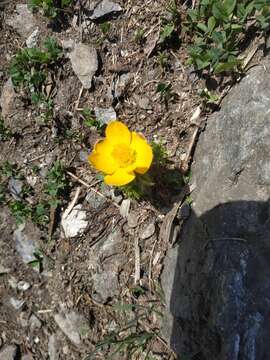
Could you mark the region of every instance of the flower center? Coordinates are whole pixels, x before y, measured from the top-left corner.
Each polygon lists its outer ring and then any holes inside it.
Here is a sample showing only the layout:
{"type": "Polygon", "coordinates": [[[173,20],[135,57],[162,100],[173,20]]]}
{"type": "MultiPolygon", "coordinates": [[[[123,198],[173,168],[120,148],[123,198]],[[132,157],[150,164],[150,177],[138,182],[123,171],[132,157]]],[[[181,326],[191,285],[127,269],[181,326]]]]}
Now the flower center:
{"type": "Polygon", "coordinates": [[[115,145],[113,150],[111,154],[112,156],[119,166],[119,167],[124,168],[130,165],[135,162],[135,151],[125,144],[119,144],[115,145]]]}

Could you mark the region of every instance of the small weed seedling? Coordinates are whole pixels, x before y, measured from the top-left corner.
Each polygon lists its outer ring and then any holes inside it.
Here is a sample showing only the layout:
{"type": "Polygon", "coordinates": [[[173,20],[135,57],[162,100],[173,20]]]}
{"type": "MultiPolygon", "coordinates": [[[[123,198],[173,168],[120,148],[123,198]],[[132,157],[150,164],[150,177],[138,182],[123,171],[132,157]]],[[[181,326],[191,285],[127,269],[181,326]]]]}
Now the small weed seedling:
{"type": "Polygon", "coordinates": [[[158,63],[163,71],[164,70],[167,68],[168,64],[168,56],[164,50],[163,52],[159,52],[158,55],[157,59],[158,63]]]}
{"type": "Polygon", "coordinates": [[[145,33],[144,29],[140,28],[138,28],[135,32],[134,39],[137,44],[142,44],[144,42],[145,38],[145,33]]]}
{"type": "Polygon", "coordinates": [[[110,32],[112,27],[110,22],[103,22],[105,23],[101,23],[100,26],[101,31],[105,38],[106,37],[107,37],[110,32]]]}
{"type": "Polygon", "coordinates": [[[104,339],[97,344],[95,352],[89,357],[86,359],[94,359],[95,354],[98,352],[106,353],[106,359],[117,359],[121,356],[124,356],[129,359],[139,359],[149,360],[153,359],[151,348],[151,343],[158,335],[158,329],[149,325],[149,321],[154,317],[162,318],[162,315],[156,302],[152,303],[150,302],[146,305],[142,305],[136,302],[132,303],[117,303],[112,307],[116,311],[117,317],[123,324],[117,329],[108,334],[104,339]]]}
{"type": "Polygon", "coordinates": [[[51,206],[51,207],[56,208],[60,202],[60,198],[68,187],[68,182],[66,177],[64,168],[61,162],[59,161],[55,161],[51,169],[49,171],[47,175],[47,182],[45,185],[45,191],[49,196],[49,202],[51,206]]]}
{"type": "Polygon", "coordinates": [[[36,48],[24,48],[17,53],[10,66],[10,73],[13,84],[16,88],[26,91],[28,97],[30,97],[32,103],[40,106],[44,113],[48,115],[52,112],[53,106],[53,100],[43,93],[43,86],[45,85],[48,74],[53,72],[53,68],[62,53],[61,49],[53,38],[48,38],[44,43],[44,49],[36,48]]]}
{"type": "Polygon", "coordinates": [[[170,100],[174,98],[174,94],[172,90],[172,85],[169,83],[170,84],[160,83],[157,86],[156,90],[160,95],[161,100],[164,101],[167,110],[168,106],[168,104],[170,100]]]}
{"type": "Polygon", "coordinates": [[[83,124],[88,127],[94,127],[100,133],[102,133],[104,128],[104,125],[101,124],[99,120],[95,117],[94,113],[91,109],[87,108],[85,108],[81,111],[83,118],[84,116],[84,120],[83,124]]]}
{"type": "Polygon", "coordinates": [[[178,34],[177,33],[179,29],[180,19],[180,14],[177,8],[177,4],[176,4],[175,0],[172,0],[166,8],[166,10],[170,15],[171,19],[170,20],[164,19],[162,19],[162,25],[160,31],[159,41],[162,45],[163,44],[171,40],[174,34],[178,34]]]}
{"type": "Polygon", "coordinates": [[[6,141],[10,139],[11,139],[12,135],[11,131],[5,126],[4,120],[0,117],[0,141],[6,141]]]}

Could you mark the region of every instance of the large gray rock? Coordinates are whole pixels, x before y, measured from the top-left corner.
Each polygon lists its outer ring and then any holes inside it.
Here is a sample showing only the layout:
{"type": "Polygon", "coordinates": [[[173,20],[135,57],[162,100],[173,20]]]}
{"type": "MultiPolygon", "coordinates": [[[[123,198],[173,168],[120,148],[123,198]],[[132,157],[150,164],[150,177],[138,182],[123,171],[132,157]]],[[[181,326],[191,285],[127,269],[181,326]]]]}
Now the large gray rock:
{"type": "Polygon", "coordinates": [[[11,345],[4,347],[0,352],[0,360],[15,360],[17,357],[18,351],[18,347],[15,345],[11,345]]]}
{"type": "Polygon", "coordinates": [[[16,13],[12,15],[9,16],[6,20],[7,25],[11,26],[13,29],[20,34],[22,38],[27,39],[32,33],[36,27],[36,21],[34,16],[30,10],[28,9],[28,5],[26,4],[17,4],[16,7],[16,13]]]}
{"type": "Polygon", "coordinates": [[[270,163],[269,159],[270,139],[270,62],[254,67],[239,84],[235,86],[223,102],[220,111],[209,118],[205,132],[201,136],[196,150],[192,173],[196,189],[193,194],[192,213],[183,228],[178,246],[168,252],[162,279],[168,310],[165,316],[164,333],[173,349],[184,358],[206,360],[259,360],[270,359],[267,346],[270,330],[270,282],[269,278],[270,266],[270,163]]]}
{"type": "Polygon", "coordinates": [[[118,13],[122,11],[122,9],[120,5],[116,3],[109,0],[103,0],[96,2],[94,2],[91,0],[88,5],[87,9],[89,13],[88,17],[92,20],[96,20],[101,19],[101,18],[110,16],[110,15],[118,13]]]}
{"type": "Polygon", "coordinates": [[[92,85],[92,79],[94,75],[98,69],[98,58],[96,49],[91,46],[79,43],[75,44],[74,48],[69,55],[71,61],[72,67],[75,73],[78,77],[82,84],[85,89],[90,89],[92,85]]]}

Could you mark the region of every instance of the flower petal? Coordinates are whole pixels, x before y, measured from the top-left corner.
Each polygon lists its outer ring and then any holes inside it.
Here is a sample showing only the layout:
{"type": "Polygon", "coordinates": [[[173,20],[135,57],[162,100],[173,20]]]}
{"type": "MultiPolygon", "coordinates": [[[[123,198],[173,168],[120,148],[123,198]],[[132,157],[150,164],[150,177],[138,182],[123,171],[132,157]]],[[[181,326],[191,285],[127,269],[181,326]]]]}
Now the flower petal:
{"type": "Polygon", "coordinates": [[[102,140],[97,141],[94,147],[94,152],[97,152],[106,156],[110,156],[113,150],[113,145],[106,139],[102,140]]]}
{"type": "Polygon", "coordinates": [[[129,145],[131,140],[131,134],[129,130],[126,125],[119,121],[113,121],[108,124],[105,132],[106,134],[106,138],[113,144],[124,144],[129,145]]]}
{"type": "Polygon", "coordinates": [[[106,139],[96,143],[94,150],[89,156],[88,159],[91,164],[98,170],[103,172],[107,174],[111,174],[114,173],[117,168],[117,165],[115,161],[112,157],[111,155],[112,149],[112,145],[106,139]]]}
{"type": "Polygon", "coordinates": [[[132,148],[136,151],[136,165],[135,172],[142,174],[146,173],[150,167],[153,159],[153,154],[151,146],[147,143],[146,139],[141,135],[135,132],[132,132],[131,147],[132,148]]]}
{"type": "Polygon", "coordinates": [[[135,179],[135,174],[132,172],[129,173],[127,172],[123,169],[117,169],[115,173],[111,175],[108,175],[104,177],[104,181],[107,185],[120,186],[126,185],[135,179]]]}

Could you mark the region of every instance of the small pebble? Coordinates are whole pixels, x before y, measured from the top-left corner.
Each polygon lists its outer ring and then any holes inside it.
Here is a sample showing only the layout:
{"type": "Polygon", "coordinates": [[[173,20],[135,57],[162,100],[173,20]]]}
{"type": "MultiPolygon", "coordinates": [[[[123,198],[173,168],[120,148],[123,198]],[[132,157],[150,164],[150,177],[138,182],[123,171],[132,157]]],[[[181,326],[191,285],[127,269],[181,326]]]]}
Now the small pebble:
{"type": "Polygon", "coordinates": [[[144,228],[142,230],[140,234],[140,238],[143,240],[148,238],[152,236],[155,232],[155,225],[156,224],[152,223],[148,225],[144,228]]]}

